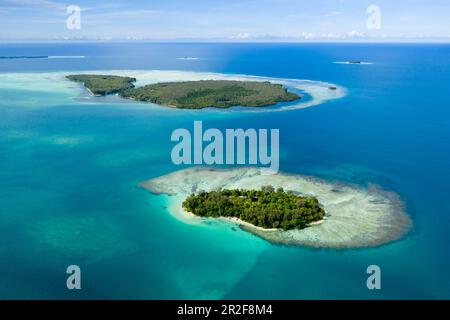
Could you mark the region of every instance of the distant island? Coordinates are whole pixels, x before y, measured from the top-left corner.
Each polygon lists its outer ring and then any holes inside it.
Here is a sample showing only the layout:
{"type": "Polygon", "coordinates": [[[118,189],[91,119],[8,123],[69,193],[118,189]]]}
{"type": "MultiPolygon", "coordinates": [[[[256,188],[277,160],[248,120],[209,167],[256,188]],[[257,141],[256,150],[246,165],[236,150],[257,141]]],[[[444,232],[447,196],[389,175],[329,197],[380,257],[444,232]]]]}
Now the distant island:
{"type": "Polygon", "coordinates": [[[183,202],[182,206],[186,211],[202,217],[220,217],[235,218],[261,228],[268,229],[280,229],[285,230],[298,229],[302,229],[311,224],[322,220],[325,213],[324,209],[320,206],[317,198],[313,196],[301,196],[297,195],[292,192],[285,192],[281,187],[275,190],[272,186],[264,186],[259,190],[228,189],[206,192],[204,191],[197,194],[192,194],[183,202]]]}
{"type": "Polygon", "coordinates": [[[352,65],[370,65],[374,64],[372,62],[368,62],[357,60],[350,60],[346,61],[339,61],[333,62],[337,64],[352,65]]]}
{"type": "Polygon", "coordinates": [[[80,82],[95,95],[103,95],[118,94],[122,97],[139,101],[149,102],[165,106],[188,109],[200,109],[210,107],[223,108],[227,108],[235,106],[252,107],[262,107],[274,105],[281,102],[289,102],[301,99],[300,95],[288,91],[284,86],[268,82],[224,80],[208,80],[177,82],[158,83],[136,88],[134,87],[135,78],[109,75],[70,75],[66,77],[70,80],[80,82]]]}
{"type": "Polygon", "coordinates": [[[44,59],[48,58],[48,56],[44,56],[38,55],[40,56],[0,56],[0,59],[44,59]]]}

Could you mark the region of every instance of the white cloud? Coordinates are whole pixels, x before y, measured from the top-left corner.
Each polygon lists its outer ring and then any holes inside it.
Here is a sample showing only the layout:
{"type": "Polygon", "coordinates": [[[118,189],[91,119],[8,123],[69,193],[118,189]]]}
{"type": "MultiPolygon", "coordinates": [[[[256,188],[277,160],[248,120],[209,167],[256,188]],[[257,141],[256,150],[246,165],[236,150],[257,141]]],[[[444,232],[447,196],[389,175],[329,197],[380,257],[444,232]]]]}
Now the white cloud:
{"type": "Polygon", "coordinates": [[[330,33],[326,33],[328,34],[324,34],[323,33],[322,38],[331,39],[338,39],[342,38],[342,35],[338,34],[330,33]]]}
{"type": "Polygon", "coordinates": [[[316,36],[312,33],[304,32],[302,32],[295,36],[297,38],[301,38],[307,40],[314,39],[315,37],[316,36]]]}

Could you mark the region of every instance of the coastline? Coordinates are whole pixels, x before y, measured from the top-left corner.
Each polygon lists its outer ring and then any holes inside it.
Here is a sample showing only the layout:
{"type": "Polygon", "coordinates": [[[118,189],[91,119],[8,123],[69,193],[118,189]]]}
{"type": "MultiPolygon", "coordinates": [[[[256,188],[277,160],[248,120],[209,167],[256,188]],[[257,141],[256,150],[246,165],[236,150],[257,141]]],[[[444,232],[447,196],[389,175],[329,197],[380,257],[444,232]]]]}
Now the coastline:
{"type": "Polygon", "coordinates": [[[272,228],[264,228],[256,226],[248,222],[242,220],[236,217],[220,217],[219,219],[225,220],[229,222],[234,223],[240,226],[241,227],[245,226],[251,228],[253,228],[262,232],[276,232],[280,231],[280,229],[272,228]]]}
{"type": "MultiPolygon", "coordinates": [[[[310,177],[281,173],[270,176],[271,184],[275,187],[282,186],[287,190],[315,195],[324,206],[326,213],[325,219],[300,230],[296,229],[287,231],[261,228],[235,218],[222,217],[214,220],[224,221],[237,225],[242,229],[275,244],[339,249],[348,248],[374,247],[400,239],[410,230],[412,223],[409,217],[405,212],[403,204],[397,195],[374,186],[366,189],[361,189],[351,186],[331,183],[310,177]]],[[[162,194],[169,195],[168,211],[177,219],[185,223],[205,226],[204,222],[214,218],[202,218],[186,212],[182,207],[182,203],[187,196],[200,190],[206,191],[221,188],[240,188],[255,189],[267,184],[267,176],[262,175],[257,168],[221,169],[216,170],[201,167],[177,171],[161,177],[142,182],[139,186],[155,194],[162,194]]]]}
{"type": "MultiPolygon", "coordinates": [[[[192,221],[197,220],[198,222],[210,220],[214,220],[223,221],[235,224],[241,227],[246,227],[263,232],[274,232],[281,231],[281,229],[278,229],[274,228],[268,229],[256,226],[250,223],[240,219],[236,217],[227,217],[209,218],[201,217],[187,211],[181,206],[179,213],[183,215],[184,221],[188,220],[192,221]]],[[[174,205],[179,207],[179,202],[174,205]]],[[[184,197],[183,195],[183,199],[184,201],[184,197]]]]}
{"type": "MultiPolygon", "coordinates": [[[[266,228],[260,227],[246,221],[240,219],[236,217],[227,217],[209,218],[201,217],[197,216],[191,212],[186,211],[183,207],[182,209],[182,213],[186,215],[188,219],[193,219],[206,220],[210,219],[226,221],[232,223],[239,225],[237,226],[245,227],[262,232],[283,232],[283,230],[278,228],[266,228]]],[[[311,223],[307,225],[309,227],[322,224],[324,221],[324,219],[317,221],[311,223]]]]}

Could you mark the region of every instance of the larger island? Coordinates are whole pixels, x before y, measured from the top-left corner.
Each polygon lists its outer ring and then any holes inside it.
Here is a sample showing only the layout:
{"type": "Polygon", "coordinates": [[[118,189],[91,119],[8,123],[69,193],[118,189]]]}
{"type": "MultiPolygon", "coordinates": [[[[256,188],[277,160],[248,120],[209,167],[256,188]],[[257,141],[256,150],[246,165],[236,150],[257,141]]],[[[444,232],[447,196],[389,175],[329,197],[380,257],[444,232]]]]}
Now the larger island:
{"type": "Polygon", "coordinates": [[[263,229],[280,229],[285,230],[298,229],[302,229],[313,223],[317,223],[324,218],[325,210],[321,207],[317,198],[313,196],[303,196],[295,194],[291,191],[286,192],[281,187],[276,189],[269,185],[257,190],[234,189],[214,190],[209,192],[203,191],[199,193],[190,195],[182,204],[184,209],[198,216],[203,217],[215,218],[219,217],[234,218],[241,220],[263,229]]]}
{"type": "Polygon", "coordinates": [[[235,106],[250,107],[262,107],[275,105],[282,102],[291,102],[302,98],[301,96],[293,92],[288,91],[284,86],[266,81],[209,80],[156,83],[139,87],[135,87],[136,78],[111,75],[78,74],[66,76],[70,80],[80,82],[95,95],[103,95],[118,94],[122,97],[139,101],[148,102],[171,107],[189,109],[200,109],[209,107],[222,108],[227,108],[235,106]]]}

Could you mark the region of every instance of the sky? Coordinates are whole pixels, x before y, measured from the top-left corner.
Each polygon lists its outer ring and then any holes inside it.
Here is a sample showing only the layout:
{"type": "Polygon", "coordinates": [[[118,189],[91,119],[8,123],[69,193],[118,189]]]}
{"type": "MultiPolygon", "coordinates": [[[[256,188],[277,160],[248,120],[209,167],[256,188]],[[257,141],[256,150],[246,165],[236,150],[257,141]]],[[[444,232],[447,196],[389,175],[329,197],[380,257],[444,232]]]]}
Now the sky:
{"type": "Polygon", "coordinates": [[[220,1],[208,0],[166,0],[132,1],[120,0],[116,1],[70,0],[65,1],[53,0],[0,0],[0,40],[110,40],[227,41],[423,41],[441,41],[450,42],[450,0],[224,0],[220,1]],[[74,11],[67,12],[68,6],[76,6],[80,8],[80,20],[74,11]],[[66,22],[70,19],[69,28],[66,22]]]}

